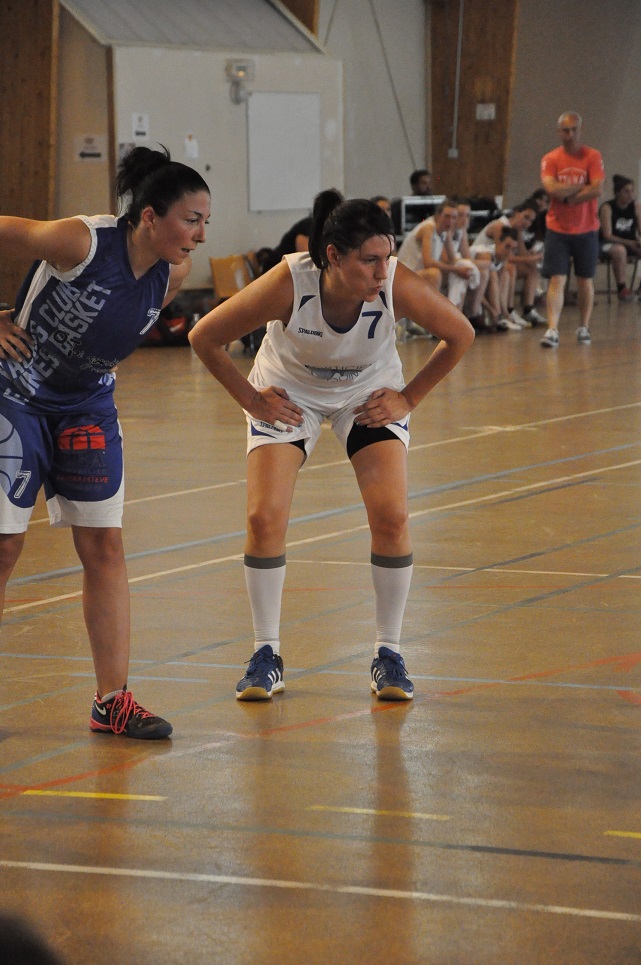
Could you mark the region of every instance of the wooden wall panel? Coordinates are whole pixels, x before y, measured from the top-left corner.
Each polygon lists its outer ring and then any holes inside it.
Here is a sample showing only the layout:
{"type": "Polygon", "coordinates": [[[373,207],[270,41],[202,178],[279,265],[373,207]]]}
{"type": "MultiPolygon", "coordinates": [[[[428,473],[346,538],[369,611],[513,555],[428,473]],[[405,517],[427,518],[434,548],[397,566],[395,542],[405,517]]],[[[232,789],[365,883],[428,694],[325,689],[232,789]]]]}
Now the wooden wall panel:
{"type": "MultiPolygon", "coordinates": [[[[55,190],[55,141],[59,7],[58,0],[0,0],[0,172],[0,214],[11,214],[40,219],[53,218],[55,190]]],[[[28,265],[0,261],[0,300],[13,304],[19,283],[28,265]]]]}
{"type": "Polygon", "coordinates": [[[515,64],[518,0],[431,0],[431,139],[433,183],[438,185],[439,193],[488,196],[503,195],[505,188],[511,97],[515,64]],[[457,51],[461,2],[463,6],[463,19],[456,137],[457,159],[447,156],[453,145],[453,125],[455,109],[457,51]],[[495,104],[495,120],[477,120],[478,104],[495,104]]]}
{"type": "Polygon", "coordinates": [[[308,30],[316,36],[318,35],[319,7],[319,0],[282,0],[283,4],[308,30]]]}

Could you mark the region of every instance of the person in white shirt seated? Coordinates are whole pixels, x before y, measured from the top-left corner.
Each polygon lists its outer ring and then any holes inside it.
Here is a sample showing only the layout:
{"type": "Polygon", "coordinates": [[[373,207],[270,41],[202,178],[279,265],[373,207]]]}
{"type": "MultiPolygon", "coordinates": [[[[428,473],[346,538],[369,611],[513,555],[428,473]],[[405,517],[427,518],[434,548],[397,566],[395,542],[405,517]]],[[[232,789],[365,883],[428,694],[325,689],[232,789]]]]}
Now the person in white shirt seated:
{"type": "Polygon", "coordinates": [[[447,199],[438,205],[434,215],[426,219],[410,231],[403,241],[398,252],[398,259],[427,280],[434,289],[444,293],[457,308],[462,308],[468,291],[476,289],[480,286],[481,272],[477,265],[472,259],[463,257],[454,242],[458,214],[456,200],[447,199]]]}
{"type": "Polygon", "coordinates": [[[490,265],[486,257],[476,259],[472,257],[468,233],[471,216],[471,205],[466,199],[457,200],[457,217],[456,226],[452,235],[452,244],[457,258],[464,262],[472,262],[477,268],[479,272],[479,283],[476,287],[469,286],[463,302],[462,309],[476,330],[484,330],[486,326],[483,308],[483,300],[485,296],[490,276],[490,265]]]}
{"type": "Polygon", "coordinates": [[[509,299],[509,320],[518,327],[530,327],[546,323],[546,319],[537,312],[534,306],[535,296],[541,280],[542,251],[528,249],[525,234],[534,222],[537,214],[537,206],[531,198],[516,206],[510,214],[505,214],[486,225],[474,240],[471,251],[474,257],[482,257],[492,252],[498,236],[503,227],[516,228],[518,241],[516,254],[510,259],[509,270],[511,285],[509,299]],[[523,279],[523,316],[519,315],[514,306],[515,300],[515,291],[517,278],[523,279]]]}
{"type": "Polygon", "coordinates": [[[518,248],[518,234],[515,228],[503,225],[491,253],[486,252],[483,256],[489,266],[490,275],[485,296],[483,300],[483,306],[488,312],[491,322],[491,327],[498,331],[504,331],[508,330],[521,331],[523,326],[517,324],[510,318],[509,302],[514,268],[510,263],[518,248]]]}

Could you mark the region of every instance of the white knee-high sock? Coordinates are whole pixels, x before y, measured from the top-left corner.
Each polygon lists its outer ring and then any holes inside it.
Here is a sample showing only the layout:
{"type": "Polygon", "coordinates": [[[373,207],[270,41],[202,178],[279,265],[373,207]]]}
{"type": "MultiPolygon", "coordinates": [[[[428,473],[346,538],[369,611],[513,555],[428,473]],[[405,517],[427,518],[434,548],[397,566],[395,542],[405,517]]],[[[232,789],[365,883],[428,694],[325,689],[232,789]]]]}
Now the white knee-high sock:
{"type": "Polygon", "coordinates": [[[279,631],[282,595],[286,569],[286,559],[284,555],[271,558],[261,558],[245,555],[244,560],[245,579],[251,607],[255,638],[255,650],[268,643],[272,646],[274,653],[279,653],[280,647],[279,631]]]}
{"type": "Polygon", "coordinates": [[[378,655],[378,648],[382,645],[400,654],[400,637],[404,612],[410,588],[413,571],[413,553],[400,557],[392,557],[382,556],[372,553],[371,558],[372,577],[375,595],[376,631],[375,656],[378,655]]]}

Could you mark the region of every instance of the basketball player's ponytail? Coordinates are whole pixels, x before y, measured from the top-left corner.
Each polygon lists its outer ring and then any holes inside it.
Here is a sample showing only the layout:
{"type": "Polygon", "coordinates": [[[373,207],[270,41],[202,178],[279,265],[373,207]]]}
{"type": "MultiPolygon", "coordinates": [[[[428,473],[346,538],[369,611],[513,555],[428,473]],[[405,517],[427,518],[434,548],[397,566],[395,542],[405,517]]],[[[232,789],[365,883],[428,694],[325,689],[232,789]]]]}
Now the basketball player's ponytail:
{"type": "Polygon", "coordinates": [[[312,226],[309,241],[309,250],[311,258],[317,268],[322,269],[327,267],[327,257],[326,250],[327,246],[324,242],[324,231],[327,220],[333,210],[345,200],[337,189],[329,189],[319,193],[315,198],[312,213],[312,226]]]}
{"type": "Polygon", "coordinates": [[[328,267],[327,248],[331,243],[341,255],[360,248],[365,241],[374,236],[389,238],[390,254],[394,246],[393,229],[388,215],[377,204],[365,199],[353,199],[345,201],[340,193],[334,188],[319,193],[315,199],[312,214],[313,222],[309,242],[309,250],[313,263],[321,270],[328,267]]]}

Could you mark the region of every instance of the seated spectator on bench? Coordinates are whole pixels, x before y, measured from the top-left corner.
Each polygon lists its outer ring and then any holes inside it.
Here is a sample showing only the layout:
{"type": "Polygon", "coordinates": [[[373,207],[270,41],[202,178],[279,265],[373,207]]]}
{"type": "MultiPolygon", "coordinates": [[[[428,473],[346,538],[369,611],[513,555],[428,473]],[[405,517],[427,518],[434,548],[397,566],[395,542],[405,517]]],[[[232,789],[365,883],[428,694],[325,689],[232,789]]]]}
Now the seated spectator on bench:
{"type": "MultiPolygon", "coordinates": [[[[473,290],[480,285],[480,271],[473,260],[462,258],[457,252],[453,238],[457,220],[457,202],[452,199],[446,199],[436,209],[435,214],[416,225],[403,240],[398,252],[398,259],[427,280],[434,289],[443,293],[459,310],[463,306],[468,290],[473,290]]],[[[415,323],[408,319],[405,333],[419,335],[428,333],[418,331],[415,323]]]]}
{"type": "MultiPolygon", "coordinates": [[[[546,230],[546,216],[550,202],[550,198],[546,190],[538,187],[532,194],[529,200],[533,202],[537,213],[533,223],[529,228],[523,230],[523,238],[525,246],[529,252],[539,254],[542,263],[546,230]]],[[[547,280],[540,277],[535,295],[535,305],[544,299],[547,286],[547,280]]]]}
{"type": "Polygon", "coordinates": [[[458,307],[462,305],[468,289],[475,289],[480,284],[480,272],[473,260],[458,257],[453,238],[457,222],[457,203],[452,199],[447,199],[439,204],[434,215],[426,219],[411,230],[403,241],[398,252],[398,259],[426,279],[437,292],[444,289],[450,301],[458,307]]]}
{"type": "Polygon", "coordinates": [[[471,217],[471,204],[466,200],[458,200],[456,225],[452,235],[452,245],[458,259],[476,265],[479,272],[479,284],[475,286],[470,284],[461,307],[475,329],[485,329],[485,319],[483,309],[483,302],[489,281],[490,273],[489,261],[485,258],[476,259],[472,258],[469,241],[468,231],[471,217]]]}
{"type": "Polygon", "coordinates": [[[531,227],[537,214],[537,205],[531,198],[516,206],[510,214],[505,214],[486,225],[475,239],[472,248],[472,257],[479,257],[484,252],[491,252],[503,227],[514,228],[517,232],[517,251],[510,259],[510,276],[511,286],[509,296],[509,321],[520,327],[530,327],[534,325],[545,324],[546,320],[535,310],[534,303],[541,278],[540,270],[542,258],[542,251],[528,250],[523,233],[531,227]],[[515,288],[517,278],[523,278],[523,316],[519,315],[514,306],[515,300],[515,288]]]}
{"type": "Polygon", "coordinates": [[[533,235],[535,243],[543,245],[545,239],[546,225],[546,215],[550,202],[550,197],[547,191],[543,188],[537,188],[530,196],[530,200],[534,202],[537,212],[534,221],[531,226],[530,231],[533,235]]]}
{"type": "MultiPolygon", "coordinates": [[[[614,197],[602,204],[599,211],[600,227],[601,255],[611,258],[613,272],[617,286],[617,293],[620,301],[627,302],[634,300],[635,294],[626,286],[626,273],[628,259],[641,257],[640,227],[641,223],[641,206],[635,198],[635,187],[632,179],[616,174],[612,177],[614,197]]],[[[641,295],[641,284],[637,293],[641,295]]]]}
{"type": "Polygon", "coordinates": [[[492,327],[499,331],[510,330],[521,331],[523,327],[515,323],[510,316],[509,302],[514,266],[509,263],[516,252],[518,247],[518,233],[516,229],[509,226],[503,226],[498,233],[498,239],[490,254],[486,251],[485,256],[488,260],[490,268],[490,274],[486,294],[483,300],[483,304],[490,316],[492,327]]]}
{"type": "Polygon", "coordinates": [[[268,270],[280,262],[285,254],[291,254],[297,252],[307,252],[312,220],[310,215],[295,223],[282,237],[278,245],[271,251],[271,255],[265,256],[263,260],[263,272],[268,270]]]}

